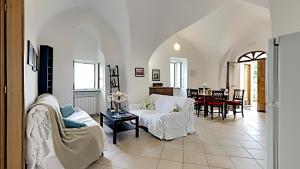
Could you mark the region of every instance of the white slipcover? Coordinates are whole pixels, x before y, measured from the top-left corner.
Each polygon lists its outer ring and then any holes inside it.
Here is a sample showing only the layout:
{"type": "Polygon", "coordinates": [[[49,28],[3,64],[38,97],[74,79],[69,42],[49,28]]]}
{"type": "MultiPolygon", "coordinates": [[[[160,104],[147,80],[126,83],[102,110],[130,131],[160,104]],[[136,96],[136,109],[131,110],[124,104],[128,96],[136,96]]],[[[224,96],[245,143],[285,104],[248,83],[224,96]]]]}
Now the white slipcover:
{"type": "MultiPolygon", "coordinates": [[[[61,163],[55,153],[52,137],[51,125],[50,120],[48,109],[44,106],[39,105],[31,108],[26,117],[27,122],[26,127],[26,132],[27,154],[26,159],[27,169],[65,169],[61,163]]],[[[76,108],[75,112],[66,118],[69,119],[74,120],[85,123],[88,127],[91,126],[97,125],[103,130],[97,122],[86,112],[78,108],[76,108]]],[[[53,106],[57,109],[59,109],[58,101],[51,101],[50,99],[49,104],[53,106]]],[[[98,139],[104,139],[103,137],[98,139]]]]}
{"type": "Polygon", "coordinates": [[[187,136],[187,135],[195,132],[195,117],[193,114],[194,99],[174,96],[169,96],[153,94],[146,99],[154,103],[155,110],[145,110],[141,109],[142,104],[130,104],[130,113],[132,113],[139,116],[139,122],[140,126],[148,127],[148,131],[158,138],[168,140],[174,139],[180,137],[187,136]],[[171,110],[174,105],[178,105],[182,110],[178,112],[171,112],[171,110]]]}

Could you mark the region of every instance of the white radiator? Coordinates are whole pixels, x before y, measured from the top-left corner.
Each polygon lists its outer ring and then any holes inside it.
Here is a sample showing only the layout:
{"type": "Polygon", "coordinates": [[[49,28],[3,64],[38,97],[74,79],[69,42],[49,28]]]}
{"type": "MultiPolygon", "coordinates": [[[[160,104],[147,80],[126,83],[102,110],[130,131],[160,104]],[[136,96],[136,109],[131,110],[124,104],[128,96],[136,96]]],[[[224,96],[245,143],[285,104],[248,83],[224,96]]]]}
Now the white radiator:
{"type": "Polygon", "coordinates": [[[77,107],[78,107],[83,110],[90,114],[98,114],[100,110],[100,91],[88,91],[90,92],[84,91],[77,91],[75,92],[74,93],[74,106],[77,107]]]}

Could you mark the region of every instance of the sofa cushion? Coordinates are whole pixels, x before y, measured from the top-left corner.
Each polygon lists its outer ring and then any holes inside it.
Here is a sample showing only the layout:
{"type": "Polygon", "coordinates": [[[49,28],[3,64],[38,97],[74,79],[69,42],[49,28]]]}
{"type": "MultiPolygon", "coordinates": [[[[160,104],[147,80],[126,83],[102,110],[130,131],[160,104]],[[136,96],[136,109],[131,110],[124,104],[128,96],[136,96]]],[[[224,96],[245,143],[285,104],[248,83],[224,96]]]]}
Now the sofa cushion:
{"type": "Polygon", "coordinates": [[[75,112],[75,111],[72,105],[65,105],[60,108],[61,115],[65,118],[69,116],[73,113],[75,112]]]}
{"type": "Polygon", "coordinates": [[[68,128],[76,128],[84,127],[88,126],[85,124],[74,120],[63,118],[64,123],[67,129],[68,128]]]}
{"type": "Polygon", "coordinates": [[[184,107],[185,104],[187,100],[187,98],[174,96],[170,96],[158,95],[154,94],[150,96],[154,101],[155,106],[155,110],[160,113],[169,113],[171,108],[176,104],[180,107],[184,107]]]}
{"type": "Polygon", "coordinates": [[[72,114],[65,119],[68,119],[73,120],[78,122],[86,124],[88,126],[92,126],[99,125],[99,123],[97,123],[87,112],[80,110],[82,111],[77,111],[72,114]]]}

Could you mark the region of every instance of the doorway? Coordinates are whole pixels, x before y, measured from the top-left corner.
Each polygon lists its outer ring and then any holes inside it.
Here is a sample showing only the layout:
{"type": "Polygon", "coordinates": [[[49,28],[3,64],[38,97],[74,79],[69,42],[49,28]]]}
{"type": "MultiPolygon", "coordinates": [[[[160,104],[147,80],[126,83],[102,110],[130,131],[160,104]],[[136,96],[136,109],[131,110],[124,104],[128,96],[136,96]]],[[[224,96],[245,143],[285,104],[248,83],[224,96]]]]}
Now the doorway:
{"type": "MultiPolygon", "coordinates": [[[[6,124],[5,117],[5,109],[6,111],[5,105],[6,107],[5,100],[5,94],[4,90],[0,90],[0,169],[4,169],[5,167],[5,139],[6,141],[5,132],[5,128],[6,124]]],[[[0,4],[0,49],[0,89],[3,89],[5,86],[5,75],[6,77],[5,70],[5,56],[4,47],[5,49],[4,40],[4,32],[5,28],[4,23],[5,13],[3,9],[4,9],[4,1],[1,1],[0,4]]]]}
{"type": "Polygon", "coordinates": [[[252,51],[254,52],[249,52],[245,54],[238,58],[238,62],[240,65],[240,88],[244,89],[245,90],[244,101],[245,108],[251,110],[261,112],[265,112],[266,101],[265,96],[266,98],[265,77],[265,67],[266,53],[263,51],[252,51]]]}
{"type": "Polygon", "coordinates": [[[244,78],[242,79],[244,84],[245,93],[244,100],[244,104],[247,105],[251,105],[251,98],[253,98],[251,94],[252,93],[254,92],[251,92],[251,78],[252,80],[251,71],[251,65],[249,64],[244,64],[244,78]]]}
{"type": "Polygon", "coordinates": [[[24,109],[24,89],[23,85],[24,79],[24,28],[23,24],[24,20],[24,0],[8,0],[4,1],[0,1],[0,128],[0,169],[14,169],[25,168],[24,149],[24,136],[25,131],[24,122],[24,118],[25,114],[24,109]]]}

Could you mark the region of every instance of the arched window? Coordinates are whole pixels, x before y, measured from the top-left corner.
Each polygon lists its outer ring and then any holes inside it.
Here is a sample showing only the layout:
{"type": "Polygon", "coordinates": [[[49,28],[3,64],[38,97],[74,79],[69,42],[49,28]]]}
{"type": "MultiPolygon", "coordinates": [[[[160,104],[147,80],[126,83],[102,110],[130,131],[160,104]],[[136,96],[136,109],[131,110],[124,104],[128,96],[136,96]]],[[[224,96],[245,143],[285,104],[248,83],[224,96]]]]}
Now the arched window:
{"type": "Polygon", "coordinates": [[[244,62],[255,61],[259,60],[264,59],[267,57],[266,52],[262,51],[254,51],[246,53],[239,57],[237,62],[240,63],[244,62]]]}

